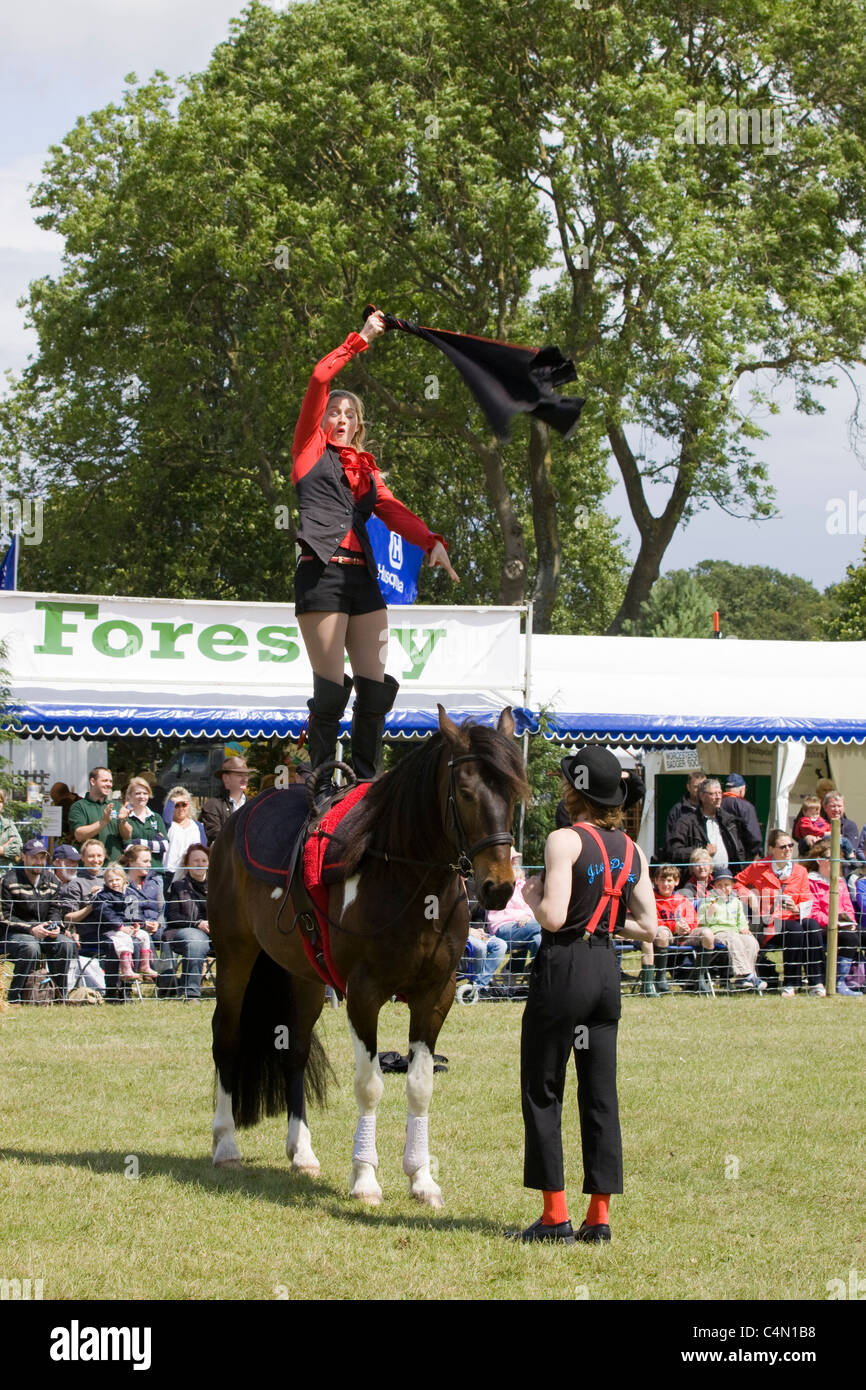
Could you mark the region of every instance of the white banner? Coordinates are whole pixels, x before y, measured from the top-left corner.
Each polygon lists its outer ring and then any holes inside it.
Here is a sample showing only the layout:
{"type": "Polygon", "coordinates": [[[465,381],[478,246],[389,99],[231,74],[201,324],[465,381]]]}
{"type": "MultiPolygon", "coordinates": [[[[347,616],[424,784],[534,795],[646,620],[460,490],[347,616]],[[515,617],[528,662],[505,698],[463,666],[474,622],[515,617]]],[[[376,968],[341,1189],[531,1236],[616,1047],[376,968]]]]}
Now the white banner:
{"type": "MultiPolygon", "coordinates": [[[[0,594],[0,636],[7,644],[15,699],[58,699],[94,703],[127,695],[131,704],[225,702],[235,695],[245,704],[281,704],[311,692],[312,675],[292,606],[9,592],[0,594]]],[[[525,680],[521,609],[509,607],[471,608],[400,606],[382,613],[382,643],[387,646],[387,669],[401,684],[401,696],[447,692],[483,692],[507,703],[522,704],[525,680]]]]}

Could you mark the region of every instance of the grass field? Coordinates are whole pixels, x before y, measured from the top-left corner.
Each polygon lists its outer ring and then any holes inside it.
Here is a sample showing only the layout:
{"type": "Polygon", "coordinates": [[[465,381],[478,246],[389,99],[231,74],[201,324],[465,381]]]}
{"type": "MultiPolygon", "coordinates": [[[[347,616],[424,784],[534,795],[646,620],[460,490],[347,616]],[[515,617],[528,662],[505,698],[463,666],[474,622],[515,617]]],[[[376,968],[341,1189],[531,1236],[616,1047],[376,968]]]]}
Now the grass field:
{"type": "MultiPolygon", "coordinates": [[[[211,1093],[210,1002],[194,1008],[170,1002],[97,1009],[18,1009],[1,1020],[0,1276],[43,1280],[44,1298],[243,1299],[303,1298],[827,1299],[827,1281],[866,1269],[866,1141],[863,1120],[863,1049],[866,1003],[850,999],[750,998],[625,1000],[620,1046],[620,1096],[625,1146],[626,1193],[612,1203],[610,1247],[521,1247],[502,1239],[507,1225],[527,1225],[539,1212],[537,1197],[522,1188],[522,1136],[518,1091],[519,1005],[496,1002],[452,1010],[438,1048],[450,1058],[449,1073],[436,1077],[430,1138],[447,1207],[431,1214],[412,1203],[400,1168],[405,1112],[405,1077],[387,1075],[377,1132],[384,1205],[373,1211],[351,1202],[347,1185],[355,1111],[345,1013],[326,1011],[320,1030],[339,1076],[328,1110],[311,1115],[313,1143],[323,1167],[319,1181],[290,1174],[284,1152],[285,1122],[276,1118],[240,1135],[244,1170],[214,1170],[210,1163],[211,1093]]],[[[565,1114],[567,1188],[573,1217],[582,1218],[581,1170],[572,1072],[565,1114]]],[[[383,1011],[379,1047],[405,1051],[407,1011],[396,1004],[383,1011]]]]}

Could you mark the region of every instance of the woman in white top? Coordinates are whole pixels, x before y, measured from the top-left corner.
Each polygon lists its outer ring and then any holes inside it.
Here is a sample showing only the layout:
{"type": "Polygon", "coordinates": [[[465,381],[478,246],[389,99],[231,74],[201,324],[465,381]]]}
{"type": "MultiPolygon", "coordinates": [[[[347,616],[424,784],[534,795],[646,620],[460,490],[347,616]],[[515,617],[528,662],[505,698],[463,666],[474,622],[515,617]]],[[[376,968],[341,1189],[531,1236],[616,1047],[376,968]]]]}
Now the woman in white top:
{"type": "Polygon", "coordinates": [[[180,868],[188,849],[193,846],[198,846],[204,843],[202,826],[190,816],[190,793],[184,788],[176,785],[169,793],[166,800],[173,802],[174,809],[172,821],[167,830],[168,847],[164,860],[164,869],[167,874],[172,874],[180,868]]]}

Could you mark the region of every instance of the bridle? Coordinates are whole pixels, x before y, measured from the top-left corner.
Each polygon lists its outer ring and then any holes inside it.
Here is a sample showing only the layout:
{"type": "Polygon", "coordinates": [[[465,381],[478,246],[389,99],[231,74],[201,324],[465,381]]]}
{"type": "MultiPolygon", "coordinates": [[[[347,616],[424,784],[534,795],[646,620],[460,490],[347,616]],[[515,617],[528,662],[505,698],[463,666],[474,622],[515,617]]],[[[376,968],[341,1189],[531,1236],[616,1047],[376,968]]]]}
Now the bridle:
{"type": "Polygon", "coordinates": [[[447,810],[453,820],[458,856],[457,864],[453,866],[462,877],[469,877],[473,872],[472,860],[481,850],[492,845],[505,844],[513,846],[513,835],[507,831],[496,832],[481,839],[465,849],[467,837],[457,805],[455,768],[457,764],[478,760],[476,754],[469,753],[450,757],[449,763],[449,780],[447,810]]]}

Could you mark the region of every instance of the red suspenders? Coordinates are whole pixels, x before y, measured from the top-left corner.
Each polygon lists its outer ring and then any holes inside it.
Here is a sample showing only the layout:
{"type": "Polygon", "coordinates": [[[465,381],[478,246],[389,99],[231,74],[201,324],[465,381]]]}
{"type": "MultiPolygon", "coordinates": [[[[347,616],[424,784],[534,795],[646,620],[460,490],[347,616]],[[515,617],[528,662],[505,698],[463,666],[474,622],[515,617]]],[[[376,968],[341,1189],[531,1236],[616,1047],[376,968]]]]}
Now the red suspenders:
{"type": "Polygon", "coordinates": [[[605,844],[595,828],[590,823],[578,822],[572,827],[582,833],[587,832],[595,842],[602,857],[604,872],[604,887],[601,898],[585,928],[587,934],[594,934],[606,909],[610,910],[607,929],[609,934],[613,933],[622,892],[630,874],[634,858],[634,847],[632,841],[626,836],[626,847],[622,869],[615,885],[613,883],[612,870],[605,844]]]}

